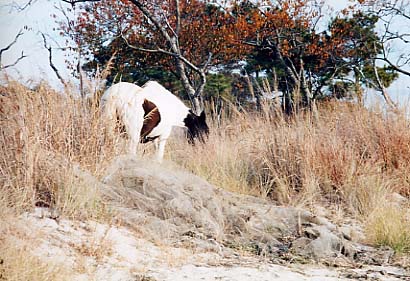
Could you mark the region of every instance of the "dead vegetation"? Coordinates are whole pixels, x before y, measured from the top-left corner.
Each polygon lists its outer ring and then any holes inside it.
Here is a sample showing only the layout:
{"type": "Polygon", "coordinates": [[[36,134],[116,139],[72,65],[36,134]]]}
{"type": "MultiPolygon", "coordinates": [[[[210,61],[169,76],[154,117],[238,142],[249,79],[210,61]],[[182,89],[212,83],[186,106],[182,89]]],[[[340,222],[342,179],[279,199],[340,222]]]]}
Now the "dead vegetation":
{"type": "Polygon", "coordinates": [[[0,252],[8,258],[0,259],[0,280],[14,281],[29,280],[33,280],[38,281],[42,280],[46,281],[61,280],[69,280],[67,270],[62,269],[60,265],[54,265],[43,262],[39,257],[31,255],[29,251],[30,247],[18,247],[9,242],[7,245],[0,245],[0,252]]]}
{"type": "MultiPolygon", "coordinates": [[[[405,114],[390,114],[377,109],[364,109],[350,104],[331,103],[321,105],[312,113],[303,112],[295,116],[287,117],[266,108],[260,114],[232,109],[227,110],[222,118],[212,120],[211,134],[207,144],[192,147],[183,142],[175,141],[167,151],[166,157],[186,169],[218,187],[238,193],[254,195],[272,200],[272,204],[307,208],[314,213],[321,207],[327,210],[326,215],[332,219],[351,217],[360,221],[364,226],[366,241],[374,245],[388,245],[400,254],[410,251],[410,208],[408,198],[410,194],[410,122],[405,114]]],[[[121,138],[114,136],[105,136],[96,101],[80,99],[68,93],[58,93],[43,83],[31,89],[10,81],[8,86],[0,89],[0,219],[10,219],[37,206],[47,206],[57,210],[60,216],[80,220],[86,219],[113,220],[112,207],[101,192],[99,183],[91,184],[76,173],[76,169],[86,171],[98,180],[107,175],[106,169],[114,158],[124,152],[121,138]]],[[[2,247],[17,259],[22,252],[19,248],[13,249],[3,243],[2,247]]],[[[82,248],[86,254],[99,257],[100,248],[82,248]]],[[[132,205],[136,203],[126,196],[117,202],[132,205]]],[[[149,207],[143,199],[136,208],[149,207]]],[[[7,261],[7,270],[12,270],[15,263],[7,261]]]]}
{"type": "Polygon", "coordinates": [[[390,114],[376,108],[367,109],[347,103],[328,103],[319,105],[318,110],[312,113],[303,113],[290,117],[266,110],[259,114],[233,111],[230,118],[225,118],[217,125],[215,121],[209,142],[205,146],[187,147],[175,142],[168,156],[187,169],[216,185],[232,191],[271,198],[280,204],[303,207],[313,209],[320,206],[333,210],[341,210],[343,215],[360,219],[366,226],[369,242],[381,245],[388,245],[399,250],[408,249],[409,229],[409,200],[401,200],[400,211],[401,224],[389,224],[389,228],[384,227],[391,218],[382,212],[398,203],[391,197],[408,198],[410,194],[410,133],[409,129],[410,121],[405,116],[405,111],[401,114],[390,114]],[[385,235],[389,236],[394,234],[396,239],[381,238],[385,235]],[[403,241],[408,247],[403,247],[403,241]]]}
{"type": "Polygon", "coordinates": [[[71,172],[73,165],[77,165],[97,175],[101,170],[101,165],[108,162],[116,153],[116,138],[105,138],[97,107],[84,100],[65,94],[55,92],[48,86],[40,84],[33,91],[16,83],[11,83],[8,87],[2,89],[0,99],[0,141],[2,149],[0,157],[0,183],[2,190],[0,197],[1,206],[5,206],[17,214],[31,209],[35,206],[43,206],[55,208],[64,216],[79,218],[100,216],[104,209],[104,205],[98,197],[98,192],[91,187],[82,185],[80,180],[71,172]]]}

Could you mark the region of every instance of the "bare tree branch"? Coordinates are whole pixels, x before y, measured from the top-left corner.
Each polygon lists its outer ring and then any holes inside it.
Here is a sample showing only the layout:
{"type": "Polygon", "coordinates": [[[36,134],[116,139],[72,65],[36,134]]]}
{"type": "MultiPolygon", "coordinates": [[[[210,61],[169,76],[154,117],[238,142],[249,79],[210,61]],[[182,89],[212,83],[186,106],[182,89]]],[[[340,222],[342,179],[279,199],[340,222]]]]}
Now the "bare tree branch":
{"type": "Polygon", "coordinates": [[[4,69],[15,66],[16,65],[17,65],[19,61],[27,57],[28,56],[24,55],[23,50],[19,58],[16,59],[14,63],[10,64],[0,67],[0,69],[4,69]]]}
{"type": "Polygon", "coordinates": [[[3,52],[4,52],[10,49],[17,41],[20,36],[24,34],[22,31],[22,29],[20,29],[18,33],[15,37],[13,41],[8,45],[4,48],[0,49],[0,59],[3,52]]]}
{"type": "Polygon", "coordinates": [[[385,49],[385,47],[383,43],[382,50],[382,57],[377,57],[374,59],[379,60],[386,62],[396,71],[405,75],[410,76],[410,71],[407,71],[402,68],[401,68],[392,62],[390,60],[387,56],[385,49]]]}
{"type": "Polygon", "coordinates": [[[58,70],[54,64],[52,60],[52,50],[51,46],[48,46],[46,38],[44,33],[41,33],[42,36],[45,49],[47,49],[47,50],[49,54],[49,64],[52,69],[56,75],[57,77],[64,86],[67,87],[68,84],[67,83],[60,74],[58,70]]]}
{"type": "Polygon", "coordinates": [[[378,88],[380,91],[386,103],[391,109],[396,110],[397,110],[397,106],[393,101],[388,93],[379,76],[378,72],[377,67],[374,60],[373,67],[373,69],[375,76],[378,88]]]}
{"type": "Polygon", "coordinates": [[[384,7],[380,8],[379,8],[378,12],[379,14],[392,15],[399,15],[405,18],[406,19],[410,20],[410,15],[405,13],[405,7],[406,3],[398,3],[398,1],[393,2],[395,3],[390,3],[387,1],[385,2],[383,2],[384,7]],[[400,4],[400,7],[398,7],[398,4],[400,4]]]}
{"type": "Polygon", "coordinates": [[[175,33],[178,38],[180,30],[181,24],[181,14],[179,4],[179,0],[175,0],[176,10],[176,20],[177,18],[176,24],[175,33]]]}
{"type": "Polygon", "coordinates": [[[165,50],[161,48],[153,49],[148,49],[135,46],[129,43],[129,42],[126,37],[122,34],[121,36],[129,48],[140,51],[144,52],[153,53],[160,53],[175,57],[176,58],[182,61],[187,65],[193,70],[198,73],[202,72],[201,71],[206,69],[209,65],[210,61],[212,57],[212,54],[210,53],[207,61],[204,66],[204,67],[200,68],[191,63],[190,61],[179,53],[172,52],[165,50]]]}
{"type": "Polygon", "coordinates": [[[371,11],[383,24],[383,32],[380,37],[382,46],[381,50],[382,54],[374,59],[380,60],[385,62],[392,67],[395,71],[410,77],[410,72],[404,68],[409,65],[409,60],[410,54],[407,52],[398,56],[396,63],[392,62],[390,53],[391,51],[389,46],[393,45],[393,42],[400,42],[407,45],[410,44],[410,35],[407,29],[398,30],[393,25],[399,21],[405,23],[410,23],[410,1],[406,0],[404,1],[401,0],[387,1],[380,0],[376,1],[371,1],[363,5],[370,7],[371,11]]]}
{"type": "Polygon", "coordinates": [[[21,12],[25,10],[30,6],[34,4],[38,0],[28,0],[28,1],[22,4],[20,4],[15,1],[14,1],[8,6],[11,6],[11,9],[13,9],[17,11],[17,12],[21,12]]]}
{"type": "Polygon", "coordinates": [[[174,42],[177,43],[176,41],[178,41],[178,37],[177,32],[173,29],[166,16],[164,12],[165,11],[161,11],[161,13],[164,19],[165,23],[165,24],[169,30],[170,30],[173,35],[173,37],[171,37],[174,42]]]}
{"type": "Polygon", "coordinates": [[[399,66],[397,66],[386,57],[381,57],[383,58],[376,58],[377,60],[381,60],[386,62],[396,71],[408,76],[410,76],[410,72],[398,67],[399,66]]]}
{"type": "Polygon", "coordinates": [[[99,2],[102,0],[60,0],[63,2],[70,4],[72,6],[76,6],[74,5],[78,3],[93,2],[99,2]]]}
{"type": "Polygon", "coordinates": [[[18,33],[16,35],[13,41],[8,45],[4,48],[0,49],[0,70],[3,69],[5,69],[9,67],[15,66],[18,62],[28,56],[24,55],[24,53],[22,50],[21,55],[19,58],[17,58],[15,62],[11,64],[3,66],[2,63],[2,57],[3,53],[11,48],[17,42],[18,38],[24,34],[21,28],[18,33]]]}
{"type": "MultiPolygon", "coordinates": [[[[387,105],[396,112],[397,112],[397,106],[393,101],[387,91],[387,90],[384,85],[380,78],[376,64],[376,60],[373,60],[373,72],[374,72],[378,88],[380,91],[387,105]]],[[[376,45],[374,42],[374,50],[377,51],[376,45]]]]}
{"type": "MultiPolygon", "coordinates": [[[[153,16],[151,12],[141,3],[141,1],[134,0],[130,0],[130,2],[137,6],[140,11],[150,20],[159,32],[161,32],[162,36],[170,43],[173,41],[170,36],[166,31],[164,27],[162,26],[157,18],[153,16]]],[[[178,50],[173,50],[176,51],[178,50]]]]}

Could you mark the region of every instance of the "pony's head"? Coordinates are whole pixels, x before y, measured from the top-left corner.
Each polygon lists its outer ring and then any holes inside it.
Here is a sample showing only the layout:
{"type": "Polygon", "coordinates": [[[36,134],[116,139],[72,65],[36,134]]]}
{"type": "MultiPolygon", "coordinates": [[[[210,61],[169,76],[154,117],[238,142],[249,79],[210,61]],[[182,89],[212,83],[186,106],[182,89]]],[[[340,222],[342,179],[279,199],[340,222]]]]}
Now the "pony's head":
{"type": "Polygon", "coordinates": [[[204,143],[209,134],[209,128],[206,122],[206,118],[204,110],[199,116],[195,114],[190,110],[189,111],[189,112],[185,119],[184,118],[184,123],[188,130],[187,129],[187,134],[188,142],[192,144],[194,144],[196,138],[203,143],[204,143]]]}

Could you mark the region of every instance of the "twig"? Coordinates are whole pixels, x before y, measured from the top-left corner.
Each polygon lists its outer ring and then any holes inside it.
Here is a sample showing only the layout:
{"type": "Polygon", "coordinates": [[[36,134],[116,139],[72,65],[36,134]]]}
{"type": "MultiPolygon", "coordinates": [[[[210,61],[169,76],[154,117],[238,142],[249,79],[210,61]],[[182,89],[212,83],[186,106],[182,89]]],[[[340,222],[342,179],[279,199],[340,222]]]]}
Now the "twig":
{"type": "Polygon", "coordinates": [[[18,33],[16,35],[13,41],[8,45],[4,48],[0,49],[0,70],[3,69],[5,69],[9,67],[15,66],[18,62],[26,57],[27,57],[22,50],[21,55],[19,58],[17,58],[15,62],[11,64],[3,66],[1,62],[2,62],[2,56],[4,52],[8,50],[17,42],[18,38],[24,34],[21,28],[18,33]]]}
{"type": "Polygon", "coordinates": [[[93,2],[99,2],[102,0],[63,0],[61,1],[69,4],[73,7],[76,6],[74,5],[78,3],[93,2]]]}
{"type": "Polygon", "coordinates": [[[58,70],[54,64],[52,60],[52,47],[47,45],[47,41],[45,36],[44,33],[41,33],[43,40],[45,49],[48,51],[49,55],[49,64],[50,66],[53,70],[57,77],[64,86],[67,87],[68,84],[67,83],[60,74],[58,70]]]}

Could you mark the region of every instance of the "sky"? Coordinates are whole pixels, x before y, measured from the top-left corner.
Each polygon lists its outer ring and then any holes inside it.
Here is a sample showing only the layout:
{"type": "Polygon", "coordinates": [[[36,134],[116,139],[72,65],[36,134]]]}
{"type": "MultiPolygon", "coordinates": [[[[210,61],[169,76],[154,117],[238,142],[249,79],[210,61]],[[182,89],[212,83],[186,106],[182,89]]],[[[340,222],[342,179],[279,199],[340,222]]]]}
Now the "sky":
{"type": "MultiPolygon", "coordinates": [[[[58,47],[64,47],[64,39],[53,29],[57,27],[56,20],[50,16],[53,14],[62,15],[56,8],[62,5],[67,5],[57,0],[36,0],[33,5],[21,12],[16,12],[15,6],[27,4],[27,0],[0,0],[0,48],[4,48],[12,41],[19,30],[25,28],[24,33],[15,44],[7,51],[3,52],[2,62],[4,66],[12,63],[20,56],[22,51],[27,57],[19,62],[15,67],[7,69],[7,74],[16,79],[24,83],[29,84],[35,83],[41,80],[45,80],[49,82],[51,86],[58,88],[62,87],[55,74],[51,69],[48,60],[48,52],[44,47],[42,38],[40,32],[48,35],[48,43],[52,45],[53,49],[53,62],[63,77],[68,80],[72,79],[69,72],[66,67],[64,53],[58,50],[58,47]]],[[[405,77],[401,76],[388,90],[394,100],[406,105],[410,104],[409,100],[410,96],[410,77],[405,77]]],[[[339,11],[348,5],[348,0],[326,0],[327,4],[334,8],[335,11],[339,11]]],[[[372,100],[376,101],[379,99],[377,94],[373,93],[368,93],[372,100]]]]}
{"type": "MultiPolygon", "coordinates": [[[[12,63],[20,56],[22,51],[27,57],[19,62],[15,67],[7,69],[8,74],[25,82],[44,80],[50,81],[53,86],[60,86],[55,75],[51,69],[48,62],[48,53],[43,44],[43,40],[40,33],[41,32],[50,36],[48,39],[53,48],[58,48],[58,44],[63,45],[64,40],[58,34],[58,32],[53,30],[57,25],[51,15],[58,12],[54,6],[59,6],[59,1],[38,0],[31,6],[23,11],[19,12],[15,10],[16,5],[23,5],[28,0],[0,0],[0,48],[3,48],[13,41],[19,30],[23,29],[24,34],[19,38],[16,44],[12,46],[9,50],[3,53],[2,64],[7,65],[12,63]]],[[[53,61],[63,76],[69,78],[69,73],[65,66],[63,52],[53,49],[53,61]]]]}

